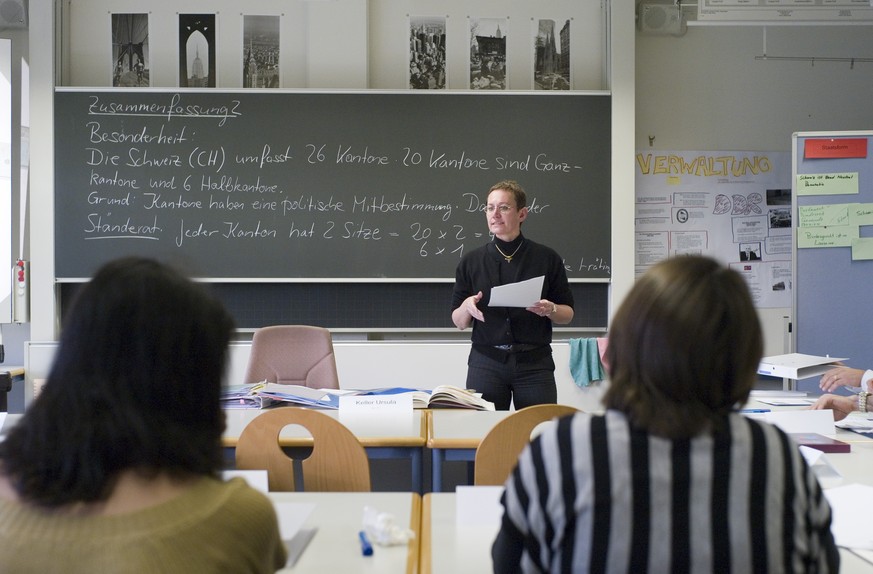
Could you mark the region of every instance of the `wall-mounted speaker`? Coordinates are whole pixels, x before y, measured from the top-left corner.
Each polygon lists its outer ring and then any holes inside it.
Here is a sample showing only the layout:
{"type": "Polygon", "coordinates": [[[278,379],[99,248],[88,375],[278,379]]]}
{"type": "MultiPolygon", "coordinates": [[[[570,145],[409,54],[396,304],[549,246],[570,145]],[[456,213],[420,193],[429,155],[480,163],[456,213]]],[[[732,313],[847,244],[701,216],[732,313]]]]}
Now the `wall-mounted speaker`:
{"type": "Polygon", "coordinates": [[[646,3],[640,3],[637,18],[637,22],[639,30],[644,33],[656,35],[681,35],[685,33],[687,29],[685,20],[682,15],[681,8],[677,5],[646,3]]]}
{"type": "Polygon", "coordinates": [[[23,29],[27,28],[27,11],[26,0],[0,0],[0,29],[23,29]]]}

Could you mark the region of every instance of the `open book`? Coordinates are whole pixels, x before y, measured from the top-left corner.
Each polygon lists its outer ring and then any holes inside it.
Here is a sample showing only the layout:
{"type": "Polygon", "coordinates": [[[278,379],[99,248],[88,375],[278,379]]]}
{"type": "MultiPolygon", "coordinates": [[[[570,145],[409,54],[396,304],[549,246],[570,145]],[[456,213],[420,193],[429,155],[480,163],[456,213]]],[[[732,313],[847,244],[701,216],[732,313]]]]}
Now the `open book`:
{"type": "MultiPolygon", "coordinates": [[[[417,408],[461,408],[490,411],[494,411],[495,407],[493,403],[482,398],[481,393],[477,393],[473,391],[450,385],[441,385],[432,389],[425,405],[417,408]]],[[[416,406],[415,396],[414,398],[414,406],[416,406]]]]}
{"type": "Polygon", "coordinates": [[[412,394],[413,408],[463,408],[479,410],[495,410],[494,404],[481,398],[481,393],[477,393],[451,385],[441,385],[430,391],[399,387],[357,390],[347,389],[317,389],[296,385],[261,382],[253,385],[229,388],[222,395],[223,408],[265,408],[281,403],[329,409],[339,409],[339,396],[350,395],[362,396],[412,394]]]}

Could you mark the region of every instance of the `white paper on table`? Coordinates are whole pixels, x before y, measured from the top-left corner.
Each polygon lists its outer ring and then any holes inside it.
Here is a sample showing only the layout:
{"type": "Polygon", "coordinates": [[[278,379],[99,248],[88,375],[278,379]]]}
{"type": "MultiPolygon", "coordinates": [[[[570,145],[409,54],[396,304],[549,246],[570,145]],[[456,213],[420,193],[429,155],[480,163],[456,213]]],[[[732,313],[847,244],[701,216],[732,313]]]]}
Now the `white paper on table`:
{"type": "Polygon", "coordinates": [[[790,411],[778,411],[766,413],[765,420],[779,427],[786,433],[814,433],[833,436],[836,432],[832,410],[792,410],[790,411]]]}
{"type": "Polygon", "coordinates": [[[850,484],[843,486],[825,489],[824,493],[832,509],[832,518],[831,531],[838,546],[857,549],[873,550],[873,531],[869,527],[869,518],[873,512],[873,487],[857,484],[850,484]]]}
{"type": "Polygon", "coordinates": [[[295,536],[314,509],[316,505],[315,503],[279,502],[274,502],[274,507],[278,517],[281,539],[286,540],[290,540],[295,536]]]}
{"type": "Polygon", "coordinates": [[[243,478],[249,486],[261,492],[265,493],[269,492],[268,479],[268,474],[266,470],[240,470],[234,469],[232,470],[226,470],[222,471],[222,478],[227,481],[235,477],[243,478]]]}
{"type": "Polygon", "coordinates": [[[498,528],[502,519],[503,510],[500,499],[504,490],[504,486],[470,486],[458,485],[456,489],[456,518],[458,526],[484,526],[498,528]]]}
{"type": "Polygon", "coordinates": [[[540,300],[544,280],[544,276],[539,276],[523,281],[499,286],[491,288],[491,294],[488,306],[493,307],[518,307],[525,308],[529,307],[540,300]]]}
{"type": "Polygon", "coordinates": [[[799,449],[808,465],[824,488],[837,484],[843,480],[842,474],[831,464],[830,460],[823,451],[806,446],[800,445],[799,449]]]}

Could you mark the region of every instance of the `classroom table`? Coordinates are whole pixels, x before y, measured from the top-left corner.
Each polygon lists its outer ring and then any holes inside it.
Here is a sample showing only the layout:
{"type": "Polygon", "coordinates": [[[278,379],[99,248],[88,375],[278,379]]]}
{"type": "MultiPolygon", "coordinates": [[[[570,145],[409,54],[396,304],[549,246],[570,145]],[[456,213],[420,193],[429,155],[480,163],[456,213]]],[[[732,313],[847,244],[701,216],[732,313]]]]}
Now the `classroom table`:
{"type": "Polygon", "coordinates": [[[427,447],[432,450],[432,491],[442,492],[443,462],[454,460],[471,462],[475,460],[476,449],[484,436],[498,423],[515,411],[476,411],[465,409],[431,409],[427,424],[427,447]]]}
{"type": "MultiPolygon", "coordinates": [[[[425,493],[422,506],[421,543],[419,573],[424,574],[454,574],[460,572],[492,572],[491,547],[499,528],[499,518],[495,518],[494,523],[474,525],[458,525],[456,511],[457,497],[455,493],[425,493]]],[[[840,548],[841,565],[839,570],[843,574],[873,574],[873,552],[867,551],[856,552],[845,548],[840,548]]]]}
{"type": "MultiPolygon", "coordinates": [[[[340,415],[339,410],[322,410],[321,412],[343,423],[359,440],[371,459],[386,459],[409,458],[412,474],[412,491],[421,493],[423,488],[422,473],[422,452],[426,438],[426,412],[417,408],[410,413],[396,414],[380,414],[376,416],[370,414],[340,415]]],[[[233,460],[233,453],[239,437],[246,425],[264,411],[257,409],[225,409],[226,427],[222,441],[229,467],[233,460]]],[[[279,443],[284,447],[302,447],[311,446],[313,440],[302,427],[288,426],[281,432],[279,443]]],[[[281,406],[276,408],[304,408],[291,406],[281,406]]]]}
{"type": "MultiPolygon", "coordinates": [[[[402,573],[412,574],[418,571],[421,516],[421,497],[416,493],[378,493],[272,492],[267,495],[274,503],[315,503],[315,508],[303,525],[304,529],[315,528],[316,532],[293,567],[279,571],[290,573],[321,573],[339,572],[353,574],[357,572],[402,573]],[[366,505],[393,515],[398,526],[407,527],[414,531],[415,537],[406,545],[384,546],[373,544],[373,555],[363,557],[358,536],[363,524],[363,510],[366,505]]],[[[282,505],[277,504],[277,512],[282,513],[282,505]]]]}

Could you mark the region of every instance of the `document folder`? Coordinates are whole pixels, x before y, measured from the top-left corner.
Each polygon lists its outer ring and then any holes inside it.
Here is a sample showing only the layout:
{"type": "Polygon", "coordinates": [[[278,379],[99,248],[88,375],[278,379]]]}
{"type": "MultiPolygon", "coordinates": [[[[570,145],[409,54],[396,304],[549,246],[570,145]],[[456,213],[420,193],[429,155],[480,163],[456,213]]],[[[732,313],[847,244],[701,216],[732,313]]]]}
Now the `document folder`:
{"type": "Polygon", "coordinates": [[[824,357],[797,353],[765,357],[761,360],[758,369],[758,374],[797,380],[820,375],[833,368],[840,362],[848,359],[844,358],[824,357]]]}

